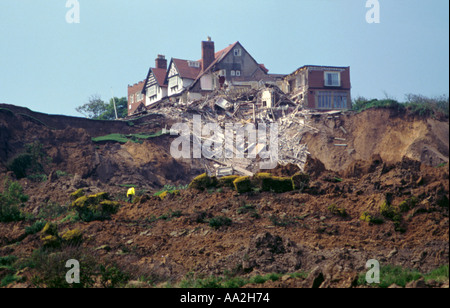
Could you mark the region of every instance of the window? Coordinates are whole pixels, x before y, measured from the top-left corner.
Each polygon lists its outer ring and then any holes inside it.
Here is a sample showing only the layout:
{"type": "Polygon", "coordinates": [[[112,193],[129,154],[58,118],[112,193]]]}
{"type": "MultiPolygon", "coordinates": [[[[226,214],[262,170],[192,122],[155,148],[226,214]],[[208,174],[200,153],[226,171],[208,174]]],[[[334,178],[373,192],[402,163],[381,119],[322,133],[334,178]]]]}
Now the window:
{"type": "Polygon", "coordinates": [[[334,98],[334,108],[337,109],[346,109],[347,107],[347,94],[345,93],[337,93],[335,92],[333,96],[334,98]]]}
{"type": "Polygon", "coordinates": [[[200,63],[197,61],[188,61],[188,66],[191,67],[196,67],[196,68],[200,67],[200,63]]]}
{"type": "Polygon", "coordinates": [[[236,71],[235,70],[231,70],[230,75],[232,76],[236,76],[236,71]]]}
{"type": "Polygon", "coordinates": [[[332,109],[332,92],[330,91],[319,91],[318,96],[318,108],[321,109],[332,109]]]}
{"type": "Polygon", "coordinates": [[[234,56],[241,56],[241,49],[237,48],[235,49],[234,50],[234,56]]]}
{"type": "Polygon", "coordinates": [[[340,86],[340,73],[338,72],[325,72],[325,86],[340,86]]]}
{"type": "Polygon", "coordinates": [[[236,72],[236,76],[240,76],[241,74],[241,73],[238,69],[236,72]]]}
{"type": "Polygon", "coordinates": [[[346,109],[347,107],[347,93],[336,92],[328,91],[320,91],[318,92],[317,101],[317,107],[320,109],[346,109]]]}

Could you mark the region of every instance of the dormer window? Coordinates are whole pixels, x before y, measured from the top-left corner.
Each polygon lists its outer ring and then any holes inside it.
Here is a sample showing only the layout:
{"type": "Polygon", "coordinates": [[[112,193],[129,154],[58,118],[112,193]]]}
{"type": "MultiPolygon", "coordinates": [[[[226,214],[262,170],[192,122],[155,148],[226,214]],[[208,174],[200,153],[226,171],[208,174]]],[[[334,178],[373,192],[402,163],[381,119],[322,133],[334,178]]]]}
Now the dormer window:
{"type": "Polygon", "coordinates": [[[197,61],[188,61],[188,65],[189,67],[193,67],[197,68],[200,67],[200,63],[197,61]]]}
{"type": "Polygon", "coordinates": [[[341,85],[340,82],[340,73],[338,72],[325,72],[324,74],[325,82],[325,86],[339,87],[341,85]]]}

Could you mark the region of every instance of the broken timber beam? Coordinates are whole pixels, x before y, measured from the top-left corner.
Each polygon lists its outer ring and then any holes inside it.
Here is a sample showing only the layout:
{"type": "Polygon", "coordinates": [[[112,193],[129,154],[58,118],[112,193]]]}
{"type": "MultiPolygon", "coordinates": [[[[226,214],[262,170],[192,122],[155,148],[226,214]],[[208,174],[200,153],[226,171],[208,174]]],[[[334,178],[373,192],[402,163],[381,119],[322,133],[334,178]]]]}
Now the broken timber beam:
{"type": "Polygon", "coordinates": [[[345,134],[347,134],[347,131],[345,129],[345,127],[344,129],[341,125],[340,128],[344,133],[345,134]]]}
{"type": "Polygon", "coordinates": [[[245,169],[238,166],[233,166],[233,169],[247,176],[252,176],[255,174],[245,169]]]}

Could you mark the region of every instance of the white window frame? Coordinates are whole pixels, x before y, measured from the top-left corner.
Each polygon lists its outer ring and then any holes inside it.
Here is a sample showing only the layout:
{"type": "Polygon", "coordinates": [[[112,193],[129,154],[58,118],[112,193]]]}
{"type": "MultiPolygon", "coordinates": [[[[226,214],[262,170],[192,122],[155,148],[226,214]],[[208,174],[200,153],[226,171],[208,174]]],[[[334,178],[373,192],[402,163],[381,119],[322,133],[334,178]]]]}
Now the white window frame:
{"type": "Polygon", "coordinates": [[[340,87],[341,85],[341,83],[340,72],[334,71],[325,71],[324,74],[324,85],[328,87],[340,87]],[[337,75],[337,82],[338,83],[334,82],[333,78],[331,78],[332,82],[333,83],[329,84],[329,80],[328,76],[330,75],[337,75]]]}
{"type": "Polygon", "coordinates": [[[236,71],[235,70],[231,70],[230,75],[232,76],[236,76],[236,71]]]}
{"type": "Polygon", "coordinates": [[[234,56],[241,56],[242,54],[242,52],[240,48],[235,48],[233,52],[234,52],[234,56]]]}
{"type": "Polygon", "coordinates": [[[235,72],[236,76],[241,76],[241,71],[240,70],[236,70],[235,72]]]}

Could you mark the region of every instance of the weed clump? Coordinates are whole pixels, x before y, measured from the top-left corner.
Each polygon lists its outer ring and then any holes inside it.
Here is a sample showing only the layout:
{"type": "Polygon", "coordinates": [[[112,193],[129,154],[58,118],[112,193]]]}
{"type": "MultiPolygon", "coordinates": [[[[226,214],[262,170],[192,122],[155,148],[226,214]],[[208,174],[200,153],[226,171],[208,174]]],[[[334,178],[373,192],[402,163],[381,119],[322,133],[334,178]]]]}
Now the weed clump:
{"type": "Polygon", "coordinates": [[[335,204],[330,204],[332,205],[328,206],[328,210],[333,214],[336,215],[343,217],[347,217],[348,215],[345,208],[339,207],[335,204]]]}
{"type": "Polygon", "coordinates": [[[366,222],[374,224],[380,224],[384,223],[384,219],[378,216],[371,215],[367,212],[363,212],[360,217],[359,219],[366,222]]]}
{"type": "Polygon", "coordinates": [[[209,220],[209,226],[213,228],[217,229],[223,226],[229,226],[232,224],[232,220],[230,218],[223,216],[216,216],[218,217],[214,217],[209,220]]]}
{"type": "Polygon", "coordinates": [[[402,225],[402,216],[400,211],[398,207],[394,207],[386,200],[381,203],[380,208],[380,214],[384,217],[392,221],[393,221],[395,228],[396,231],[404,232],[406,230],[405,229],[402,225]]]}

